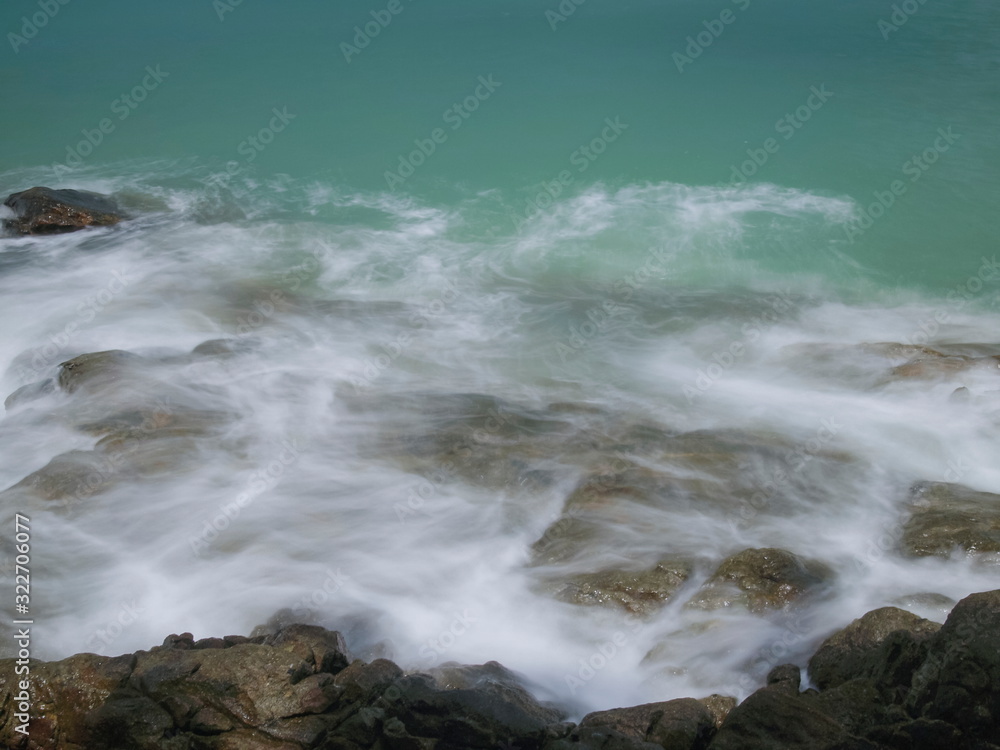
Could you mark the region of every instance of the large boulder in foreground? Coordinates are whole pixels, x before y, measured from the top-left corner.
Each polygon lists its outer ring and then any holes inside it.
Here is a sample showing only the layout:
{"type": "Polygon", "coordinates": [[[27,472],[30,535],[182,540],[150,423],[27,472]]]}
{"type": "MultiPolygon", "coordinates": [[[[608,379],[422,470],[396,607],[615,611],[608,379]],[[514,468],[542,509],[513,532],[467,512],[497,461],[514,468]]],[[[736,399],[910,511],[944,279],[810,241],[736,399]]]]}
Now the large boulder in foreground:
{"type": "Polygon", "coordinates": [[[844,727],[806,699],[782,686],[770,686],[757,691],[729,713],[710,745],[710,750],[833,750],[844,746],[850,736],[844,727]]]}
{"type": "Polygon", "coordinates": [[[31,740],[18,732],[19,685],[15,680],[14,659],[0,660],[0,747],[15,750],[83,750],[494,750],[514,747],[526,750],[988,750],[1000,749],[1000,590],[963,598],[940,629],[900,610],[886,608],[869,613],[826,641],[809,665],[821,689],[801,691],[800,666],[789,663],[773,667],[764,686],[742,702],[716,695],[699,701],[686,698],[590,713],[577,725],[565,722],[559,709],[537,702],[514,673],[495,662],[479,665],[446,664],[425,672],[408,673],[387,659],[351,662],[341,635],[316,626],[287,625],[267,634],[195,640],[188,634],[168,637],[162,647],[114,658],[82,653],[59,662],[31,661],[31,740]]]}
{"type": "Polygon", "coordinates": [[[24,235],[47,234],[70,232],[90,226],[109,226],[119,223],[124,217],[116,203],[109,197],[97,193],[67,189],[53,189],[45,187],[35,187],[24,191],[12,194],[4,201],[4,205],[10,207],[17,216],[4,222],[4,228],[24,235]]]}
{"type": "MultiPolygon", "coordinates": [[[[809,661],[809,676],[819,689],[826,690],[856,678],[874,679],[881,676],[887,663],[884,645],[889,640],[899,653],[903,633],[915,644],[923,642],[938,631],[941,626],[904,610],[894,607],[884,607],[867,613],[828,638],[820,647],[809,661]],[[892,639],[892,634],[899,634],[892,639]]],[[[902,678],[903,683],[909,684],[909,678],[902,678]]]]}
{"type": "Polygon", "coordinates": [[[594,712],[584,717],[580,724],[581,728],[601,728],[610,729],[634,740],[653,743],[657,746],[681,750],[704,750],[715,732],[716,726],[715,715],[702,703],[689,697],[670,701],[594,712]]]}
{"type": "Polygon", "coordinates": [[[19,732],[16,711],[18,690],[13,659],[0,660],[0,747],[13,750],[102,748],[106,750],[282,750],[376,748],[493,749],[505,743],[529,750],[570,731],[559,711],[537,702],[519,682],[515,674],[495,663],[435,670],[439,674],[409,674],[388,660],[352,663],[341,635],[316,626],[293,624],[267,636],[194,639],[188,634],[169,636],[159,648],[114,658],[82,653],[59,662],[32,662],[30,738],[19,732]]]}
{"type": "Polygon", "coordinates": [[[928,656],[914,676],[906,707],[913,714],[925,720],[946,722],[979,741],[1000,745],[1000,590],[969,595],[957,604],[938,633],[928,641],[928,656]]]}

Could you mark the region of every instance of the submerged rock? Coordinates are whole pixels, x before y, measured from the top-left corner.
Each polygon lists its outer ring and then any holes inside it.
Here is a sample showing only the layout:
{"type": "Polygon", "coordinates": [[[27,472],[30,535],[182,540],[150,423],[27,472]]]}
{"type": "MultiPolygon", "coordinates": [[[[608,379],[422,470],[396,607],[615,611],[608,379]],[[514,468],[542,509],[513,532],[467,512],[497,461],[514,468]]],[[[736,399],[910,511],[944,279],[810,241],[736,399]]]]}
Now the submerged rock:
{"type": "Polygon", "coordinates": [[[58,383],[61,389],[69,393],[91,384],[97,384],[103,386],[114,386],[122,379],[130,375],[134,375],[145,361],[142,357],[123,350],[110,350],[85,354],[61,363],[58,378],[58,383]]]}
{"type": "Polygon", "coordinates": [[[563,441],[571,426],[559,417],[485,394],[459,393],[455,394],[409,394],[382,400],[377,404],[357,402],[355,408],[391,410],[397,430],[383,436],[367,450],[374,456],[390,459],[403,469],[420,474],[439,484],[460,480],[470,484],[491,489],[523,490],[543,487],[551,481],[551,474],[538,464],[553,459],[565,450],[563,441]]]}
{"type": "Polygon", "coordinates": [[[56,383],[54,379],[50,378],[44,380],[24,385],[13,392],[5,399],[4,404],[6,410],[10,410],[18,407],[52,393],[56,391],[56,383]]]}
{"type": "Polygon", "coordinates": [[[977,491],[959,484],[922,482],[913,486],[911,493],[913,499],[911,516],[904,525],[900,545],[905,554],[918,557],[931,556],[948,557],[957,549],[993,562],[1000,562],[1000,494],[977,491]]]}
{"type": "Polygon", "coordinates": [[[899,378],[944,379],[970,370],[991,371],[996,372],[1000,366],[1000,357],[996,356],[981,357],[951,356],[940,355],[936,357],[923,357],[914,359],[902,365],[893,368],[890,373],[892,377],[899,378]]]}
{"type": "Polygon", "coordinates": [[[755,613],[788,607],[808,594],[814,594],[832,578],[832,571],[821,563],[805,559],[781,549],[766,548],[745,550],[724,560],[709,580],[685,606],[696,609],[713,609],[741,605],[755,613]]]}
{"type": "Polygon", "coordinates": [[[598,605],[620,608],[630,613],[645,616],[657,611],[670,601],[691,575],[692,565],[686,561],[665,559],[649,570],[639,571],[613,570],[572,575],[568,577],[556,596],[563,601],[583,605],[598,605]]]}
{"type": "Polygon", "coordinates": [[[95,451],[86,451],[76,450],[57,455],[44,466],[30,474],[4,492],[0,496],[15,496],[21,492],[28,492],[45,500],[54,501],[82,500],[92,495],[103,491],[114,484],[121,469],[121,465],[95,451]]]}
{"type": "Polygon", "coordinates": [[[15,392],[8,400],[8,407],[53,391],[57,386],[65,395],[56,406],[55,414],[65,425],[97,438],[92,450],[76,450],[55,456],[44,465],[1,494],[18,503],[27,496],[67,503],[83,500],[112,488],[123,480],[144,479],[180,469],[198,456],[204,438],[217,436],[236,417],[233,413],[204,407],[208,390],[187,390],[169,382],[164,376],[169,360],[147,358],[123,350],[111,350],[80,355],[62,363],[58,377],[15,392]]]}
{"type": "Polygon", "coordinates": [[[932,347],[891,342],[877,342],[852,345],[836,344],[797,344],[783,348],[792,367],[827,380],[832,375],[841,381],[848,380],[864,387],[877,387],[901,380],[945,380],[971,371],[1000,373],[1000,346],[993,344],[936,344],[932,347]]]}
{"type": "Polygon", "coordinates": [[[15,212],[16,218],[4,221],[5,228],[20,234],[49,234],[73,231],[89,226],[109,226],[119,223],[124,218],[117,204],[109,197],[91,192],[68,189],[53,189],[45,187],[35,187],[9,196],[3,203],[15,212]]]}

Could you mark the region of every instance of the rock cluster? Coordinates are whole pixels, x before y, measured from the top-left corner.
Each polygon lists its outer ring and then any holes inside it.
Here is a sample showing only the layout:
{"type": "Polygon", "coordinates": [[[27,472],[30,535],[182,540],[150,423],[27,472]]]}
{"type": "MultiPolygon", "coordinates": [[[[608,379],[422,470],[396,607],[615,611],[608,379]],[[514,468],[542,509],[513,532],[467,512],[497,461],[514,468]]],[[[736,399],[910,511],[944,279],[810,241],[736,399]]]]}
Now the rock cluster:
{"type": "Polygon", "coordinates": [[[741,703],[723,696],[669,701],[591,713],[574,725],[559,708],[537,702],[514,674],[496,662],[475,666],[447,665],[424,672],[407,673],[388,659],[351,660],[341,634],[315,626],[292,624],[265,636],[194,639],[188,634],[169,636],[160,647],[115,658],[82,653],[59,662],[31,663],[32,718],[28,737],[16,731],[14,660],[0,661],[0,744],[11,749],[246,750],[442,750],[514,748],[525,750],[918,750],[996,750],[1000,743],[1000,596],[1000,590],[971,595],[956,605],[943,627],[891,606],[871,611],[827,639],[808,662],[808,675],[817,688],[801,691],[801,668],[785,664],[772,670],[765,685],[741,703]]]}

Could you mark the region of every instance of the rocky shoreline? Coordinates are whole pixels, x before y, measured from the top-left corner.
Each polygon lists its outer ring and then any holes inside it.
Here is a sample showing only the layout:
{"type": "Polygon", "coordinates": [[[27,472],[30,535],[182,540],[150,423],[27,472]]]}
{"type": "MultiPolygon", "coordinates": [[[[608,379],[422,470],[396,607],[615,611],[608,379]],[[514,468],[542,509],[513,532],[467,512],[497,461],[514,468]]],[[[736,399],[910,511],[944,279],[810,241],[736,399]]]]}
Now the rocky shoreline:
{"type": "MultiPolygon", "coordinates": [[[[1000,750],[1000,596],[998,589],[958,601],[943,626],[892,606],[874,610],[827,638],[806,664],[774,665],[761,688],[738,704],[734,696],[715,695],[597,711],[573,723],[569,707],[539,703],[519,676],[496,662],[408,671],[385,658],[353,659],[342,635],[312,624],[287,624],[246,635],[196,640],[189,634],[171,635],[159,647],[117,657],[80,654],[55,662],[31,661],[27,687],[15,659],[0,660],[0,746],[12,748],[84,748],[405,750],[470,748],[723,750],[740,748],[843,750],[1000,750]]],[[[480,393],[399,393],[380,398],[346,387],[337,393],[345,409],[389,426],[357,441],[360,454],[416,475],[487,490],[541,491],[564,481],[568,489],[562,510],[531,545],[526,559],[539,593],[569,605],[605,608],[632,618],[649,618],[673,602],[690,611],[739,610],[761,617],[791,611],[828,598],[838,573],[820,561],[777,547],[733,548],[716,557],[673,548],[610,563],[592,561],[592,548],[611,534],[644,524],[643,508],[717,517],[740,529],[767,514],[793,513],[800,494],[855,471],[857,457],[836,449],[834,423],[799,444],[779,434],[725,428],[677,429],[582,402],[523,404],[480,393]]],[[[51,407],[51,418],[94,440],[92,448],[64,451],[0,493],[7,506],[67,514],[83,510],[92,499],[126,483],[156,482],[194,466],[204,445],[225,440],[227,426],[239,417],[215,389],[185,387],[183,374],[238,359],[258,343],[238,328],[236,338],[207,340],[190,351],[79,351],[56,346],[23,353],[14,363],[22,385],[4,400],[14,418],[51,407]]],[[[899,529],[876,552],[904,559],[965,557],[988,566],[1000,556],[1000,496],[960,484],[907,477],[898,481],[899,529]]],[[[957,375],[997,371],[996,346],[872,343],[787,347],[788,366],[822,374],[829,360],[856,362],[857,387],[871,390],[902,381],[953,381],[957,375]]],[[[35,187],[7,199],[18,218],[4,222],[7,232],[44,235],[113,224],[125,218],[105,196],[35,187]]],[[[361,318],[371,304],[387,314],[409,315],[405,303],[308,300],[289,291],[268,296],[276,309],[361,318]]],[[[191,539],[192,555],[213,552],[214,520],[205,517],[206,533],[191,539]]],[[[227,300],[242,318],[256,313],[245,289],[227,300]]],[[[951,392],[953,402],[992,398],[962,386],[951,392]]],[[[391,509],[400,521],[421,509],[408,501],[391,509]]]]}
{"type": "Polygon", "coordinates": [[[341,634],[313,625],[291,624],[266,634],[194,640],[190,634],[170,635],[160,647],[116,657],[79,654],[57,662],[30,662],[30,732],[24,736],[14,658],[0,661],[0,744],[12,750],[97,748],[139,750],[361,750],[441,750],[517,748],[521,750],[796,750],[993,750],[1000,746],[1000,590],[970,595],[958,603],[942,626],[893,607],[875,609],[829,637],[810,658],[806,671],[813,688],[801,690],[802,664],[774,667],[763,686],[737,706],[735,698],[715,695],[697,700],[688,698],[594,712],[571,724],[561,707],[538,702],[514,673],[494,661],[481,665],[446,664],[426,671],[406,672],[388,659],[353,660],[341,634]]]}

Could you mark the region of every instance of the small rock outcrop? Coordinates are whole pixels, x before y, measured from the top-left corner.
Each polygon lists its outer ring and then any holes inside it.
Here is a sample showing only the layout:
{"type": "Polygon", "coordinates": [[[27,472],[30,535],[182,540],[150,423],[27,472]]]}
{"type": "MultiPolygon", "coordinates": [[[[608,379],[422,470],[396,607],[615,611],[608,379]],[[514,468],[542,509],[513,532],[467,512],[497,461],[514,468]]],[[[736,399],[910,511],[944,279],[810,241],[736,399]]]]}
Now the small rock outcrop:
{"type": "Polygon", "coordinates": [[[920,644],[938,631],[942,626],[895,607],[885,607],[869,612],[826,640],[809,660],[809,674],[812,681],[822,690],[835,687],[855,678],[873,679],[887,660],[886,648],[901,650],[904,643],[920,644]]]}
{"type": "Polygon", "coordinates": [[[124,217],[116,203],[109,197],[97,193],[67,189],[53,189],[45,187],[36,187],[10,195],[3,203],[15,212],[15,218],[5,220],[4,227],[9,231],[24,235],[34,235],[70,232],[90,226],[109,226],[119,223],[124,217]]]}
{"type": "Polygon", "coordinates": [[[682,560],[663,559],[649,570],[637,571],[612,570],[594,573],[577,574],[569,577],[564,586],[557,594],[557,598],[567,602],[587,606],[596,605],[622,609],[632,614],[643,616],[649,615],[660,609],[669,602],[691,574],[692,565],[682,560]]]}
{"type": "Polygon", "coordinates": [[[906,555],[918,557],[931,556],[948,557],[957,549],[991,562],[1000,562],[1000,495],[977,491],[959,484],[920,482],[912,488],[911,516],[904,525],[901,546],[906,555]]]}
{"type": "Polygon", "coordinates": [[[744,550],[724,560],[712,576],[686,606],[696,609],[713,609],[741,605],[755,613],[784,608],[791,605],[804,596],[816,592],[832,577],[832,572],[820,563],[802,558],[785,550],[772,548],[744,550]]]}

